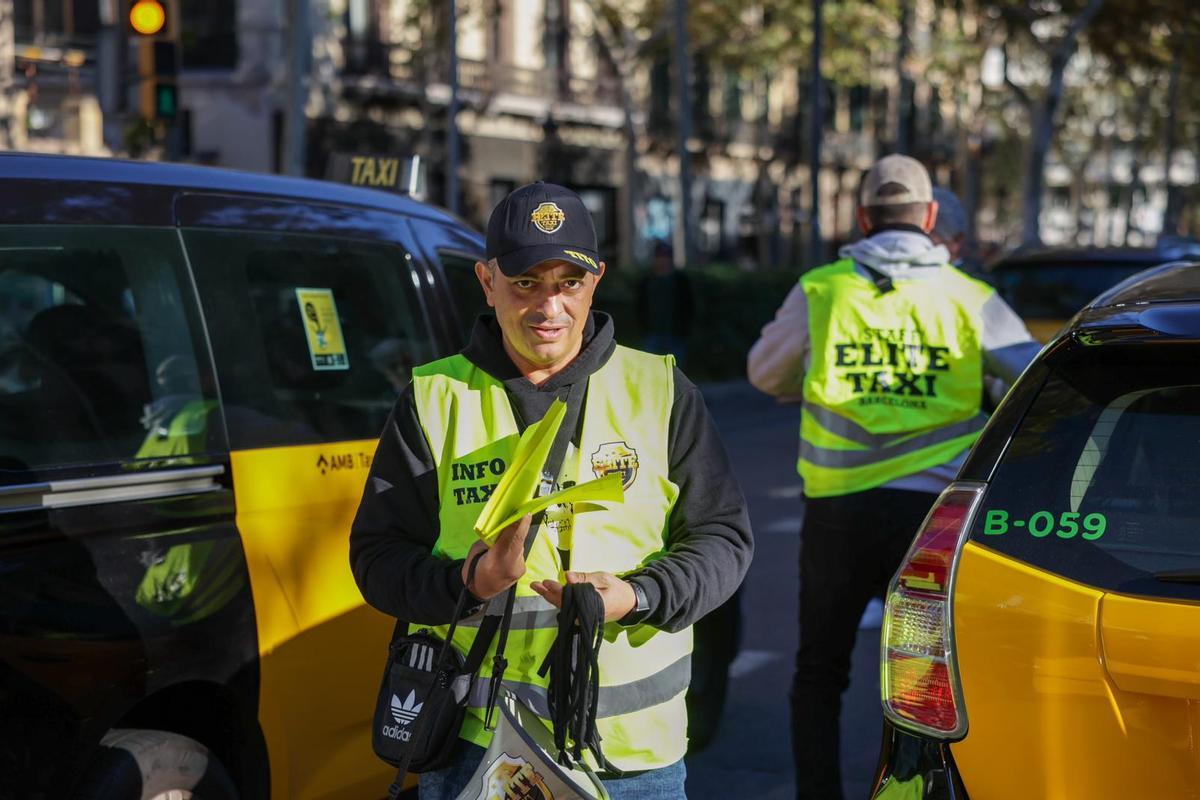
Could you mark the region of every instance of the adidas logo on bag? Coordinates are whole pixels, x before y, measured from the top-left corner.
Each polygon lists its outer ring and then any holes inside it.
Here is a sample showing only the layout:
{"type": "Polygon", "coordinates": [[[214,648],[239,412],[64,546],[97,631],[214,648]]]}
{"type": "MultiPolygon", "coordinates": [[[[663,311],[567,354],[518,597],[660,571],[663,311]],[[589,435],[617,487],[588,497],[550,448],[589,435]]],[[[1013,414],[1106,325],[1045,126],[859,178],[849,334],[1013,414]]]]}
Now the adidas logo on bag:
{"type": "Polygon", "coordinates": [[[393,694],[390,705],[390,709],[393,717],[396,721],[397,725],[383,725],[381,732],[383,736],[405,742],[411,741],[412,733],[408,728],[412,721],[416,719],[424,705],[416,701],[415,691],[411,691],[402,703],[397,695],[393,694]]]}
{"type": "Polygon", "coordinates": [[[411,691],[402,704],[397,695],[393,694],[391,702],[391,709],[393,716],[398,724],[406,726],[414,720],[421,711],[423,703],[416,703],[415,691],[411,691]]]}

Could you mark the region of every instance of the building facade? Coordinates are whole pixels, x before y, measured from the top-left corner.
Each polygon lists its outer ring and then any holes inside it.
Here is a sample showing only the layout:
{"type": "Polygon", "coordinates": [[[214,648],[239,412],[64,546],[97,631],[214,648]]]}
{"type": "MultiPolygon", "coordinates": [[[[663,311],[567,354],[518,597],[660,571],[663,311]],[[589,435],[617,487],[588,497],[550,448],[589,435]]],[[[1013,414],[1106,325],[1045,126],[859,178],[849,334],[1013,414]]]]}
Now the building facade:
{"type": "MultiPolygon", "coordinates": [[[[428,198],[446,202],[447,124],[451,95],[447,6],[442,0],[166,0],[180,27],[179,113],[170,125],[146,126],[137,113],[136,49],[123,37],[114,55],[104,49],[106,30],[123,29],[128,0],[0,0],[0,146],[23,150],[181,159],[264,172],[299,171],[322,178],[337,155],[421,156],[428,198]],[[288,159],[289,141],[303,155],[288,159]]],[[[460,156],[458,209],[476,227],[505,192],[535,178],[563,183],[579,191],[592,212],[603,251],[617,264],[644,262],[655,240],[681,244],[677,82],[668,36],[613,30],[587,0],[472,0],[458,3],[457,37],[460,156]]],[[[1014,134],[981,125],[988,91],[975,66],[953,75],[933,57],[937,37],[970,30],[971,20],[929,0],[915,0],[903,60],[887,47],[871,53],[852,86],[826,81],[821,90],[820,225],[827,255],[855,235],[854,196],[861,175],[876,157],[899,149],[929,164],[936,182],[957,190],[975,211],[978,238],[1011,245],[1020,237],[1010,209],[1020,183],[998,140],[1014,134]]],[[[803,67],[728,70],[698,53],[691,71],[691,207],[698,254],[704,260],[761,268],[802,263],[809,238],[811,81],[803,67]]],[[[1049,244],[1071,241],[1149,243],[1159,233],[1168,185],[1194,180],[1194,159],[1177,156],[1169,174],[1163,157],[1140,160],[1119,144],[1107,158],[1090,158],[1083,170],[1063,161],[1070,147],[1056,147],[1048,168],[1042,235],[1049,244]]]]}

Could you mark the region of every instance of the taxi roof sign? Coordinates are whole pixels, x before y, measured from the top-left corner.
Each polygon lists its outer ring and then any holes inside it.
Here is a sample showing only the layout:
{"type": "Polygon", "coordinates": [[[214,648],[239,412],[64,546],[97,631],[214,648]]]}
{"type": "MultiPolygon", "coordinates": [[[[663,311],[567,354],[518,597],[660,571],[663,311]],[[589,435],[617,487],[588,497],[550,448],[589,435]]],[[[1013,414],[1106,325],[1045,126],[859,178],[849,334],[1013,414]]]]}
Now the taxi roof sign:
{"type": "Polygon", "coordinates": [[[358,186],[391,190],[423,200],[426,192],[425,167],[419,155],[405,158],[372,154],[348,153],[333,153],[327,162],[326,179],[358,186]]]}

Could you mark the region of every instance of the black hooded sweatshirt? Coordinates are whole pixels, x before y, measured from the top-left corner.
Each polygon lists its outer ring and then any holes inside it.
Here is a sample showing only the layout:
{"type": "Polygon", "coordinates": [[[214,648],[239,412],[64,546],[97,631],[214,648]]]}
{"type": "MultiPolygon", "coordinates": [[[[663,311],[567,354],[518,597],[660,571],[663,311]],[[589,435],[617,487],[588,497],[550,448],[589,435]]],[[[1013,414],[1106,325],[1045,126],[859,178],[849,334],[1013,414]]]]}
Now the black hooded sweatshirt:
{"type": "MultiPolygon", "coordinates": [[[[679,495],[670,517],[665,556],[625,577],[639,584],[647,596],[650,611],[640,621],[666,631],[678,631],[690,625],[726,600],[739,586],[752,558],[753,542],[746,504],[716,429],[697,387],[676,368],[668,445],[669,479],[679,487],[679,495]]],[[[462,585],[462,560],[452,561],[431,554],[439,532],[436,466],[417,416],[411,382],[397,401],[383,431],[350,536],[350,560],[355,579],[366,601],[385,613],[414,624],[429,625],[450,623],[462,585]]],[[[538,387],[523,376],[504,350],[500,328],[494,316],[479,317],[463,356],[503,383],[520,420],[539,421],[555,398],[565,399],[572,384],[589,376],[607,362],[616,347],[613,322],[607,314],[592,312],[585,329],[583,346],[575,361],[538,387]]]]}

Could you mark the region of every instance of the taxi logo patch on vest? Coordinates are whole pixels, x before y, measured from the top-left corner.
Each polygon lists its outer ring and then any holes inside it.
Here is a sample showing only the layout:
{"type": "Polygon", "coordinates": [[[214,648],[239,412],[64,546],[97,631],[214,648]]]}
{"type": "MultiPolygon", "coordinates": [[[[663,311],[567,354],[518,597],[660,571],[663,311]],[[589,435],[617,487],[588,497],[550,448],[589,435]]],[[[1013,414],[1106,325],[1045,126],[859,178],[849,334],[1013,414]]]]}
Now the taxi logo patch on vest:
{"type": "Polygon", "coordinates": [[[565,221],[565,214],[557,204],[552,202],[543,202],[531,213],[531,220],[538,229],[544,233],[551,234],[557,232],[565,221]]]}
{"type": "Polygon", "coordinates": [[[530,762],[521,756],[513,756],[503,752],[488,768],[482,778],[482,786],[476,800],[554,800],[554,796],[547,786],[543,777],[538,773],[530,762]]]}
{"type": "Polygon", "coordinates": [[[628,490],[636,478],[639,462],[636,450],[631,448],[623,441],[602,444],[591,457],[592,470],[597,478],[602,478],[609,474],[618,473],[622,476],[623,489],[628,490]]]}

